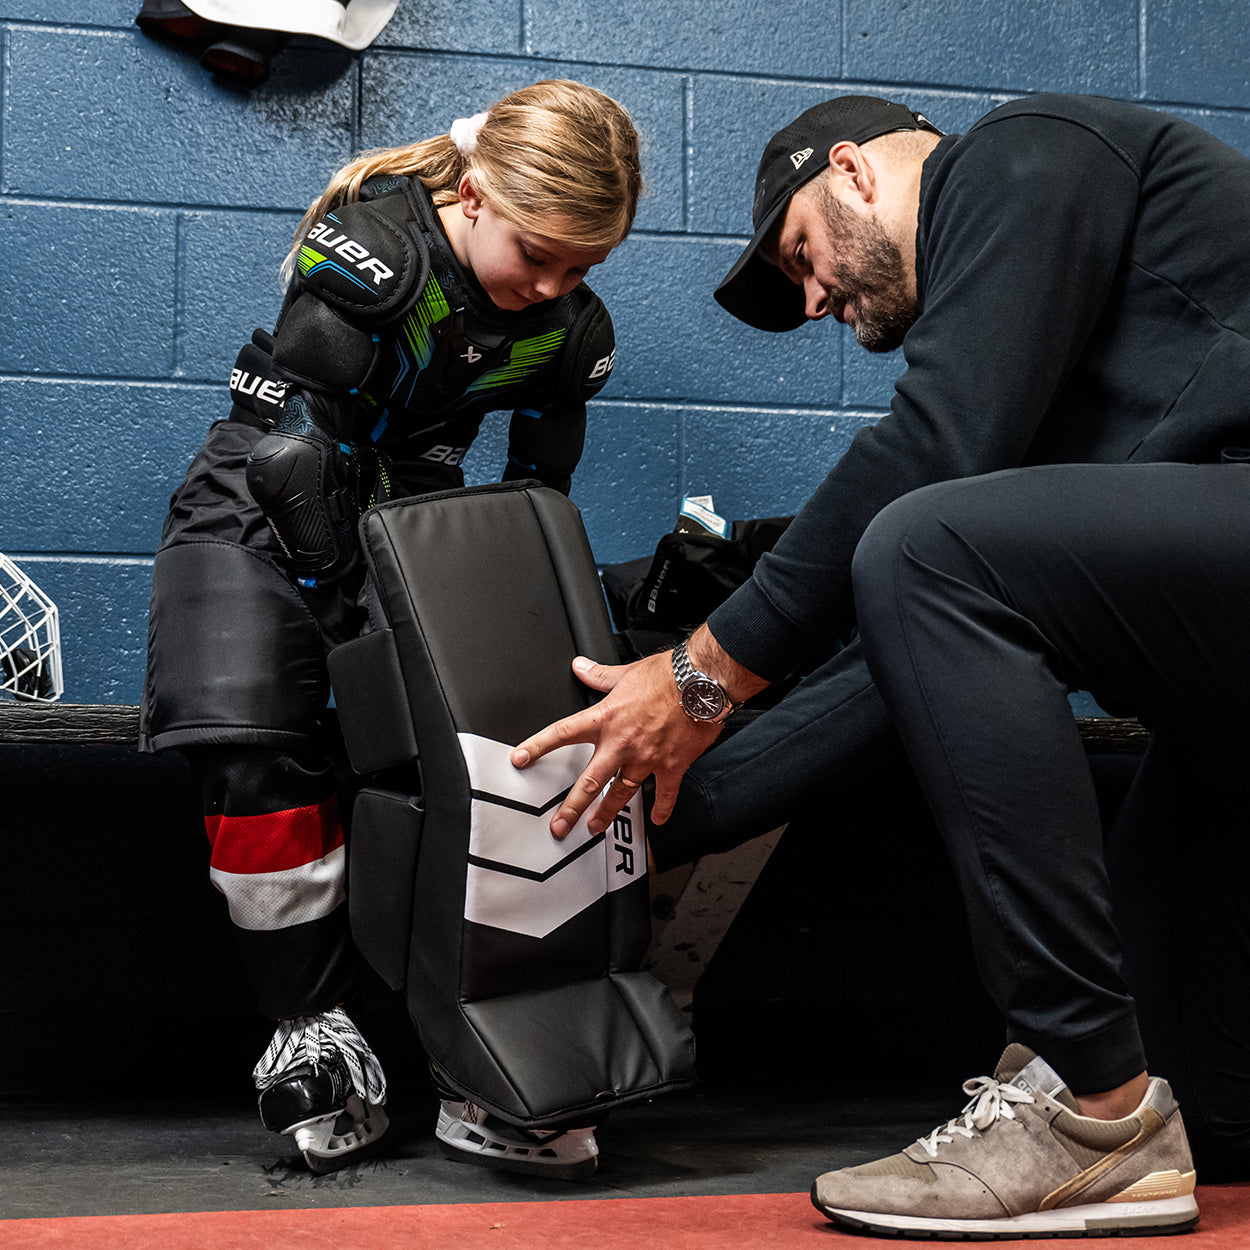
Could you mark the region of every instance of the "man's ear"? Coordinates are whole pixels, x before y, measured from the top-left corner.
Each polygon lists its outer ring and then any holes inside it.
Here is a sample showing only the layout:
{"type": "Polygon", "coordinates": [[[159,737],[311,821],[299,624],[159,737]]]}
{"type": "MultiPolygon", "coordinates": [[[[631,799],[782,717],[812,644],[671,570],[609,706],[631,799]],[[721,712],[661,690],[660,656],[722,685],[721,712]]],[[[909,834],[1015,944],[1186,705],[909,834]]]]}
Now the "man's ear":
{"type": "Polygon", "coordinates": [[[831,148],[829,154],[829,168],[835,192],[840,191],[861,198],[867,203],[875,202],[877,194],[877,181],[874,169],[861,146],[851,141],[841,141],[831,148]]]}
{"type": "Polygon", "coordinates": [[[469,173],[465,173],[460,180],[458,191],[461,209],[466,218],[475,219],[479,216],[483,205],[483,199],[476,189],[469,173]]]}

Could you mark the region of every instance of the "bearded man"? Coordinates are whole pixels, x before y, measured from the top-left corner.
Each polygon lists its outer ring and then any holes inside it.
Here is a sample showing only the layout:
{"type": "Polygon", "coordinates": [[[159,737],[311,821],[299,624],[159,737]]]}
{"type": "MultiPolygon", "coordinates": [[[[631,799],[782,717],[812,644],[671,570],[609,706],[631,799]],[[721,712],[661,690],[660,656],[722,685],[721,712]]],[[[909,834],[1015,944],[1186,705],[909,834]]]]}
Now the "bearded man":
{"type": "Polygon", "coordinates": [[[835,1222],[892,1235],[996,1238],[1183,1231],[1197,1219],[1190,1143],[1209,1180],[1250,1171],[1250,917],[1247,750],[1250,745],[1250,559],[1250,161],[1191,124],[1145,108],[1092,97],[1041,95],[1002,105],[962,135],[946,135],[903,104],[845,96],[811,108],[769,141],[756,176],[753,237],[715,296],[736,318],[774,333],[832,315],[872,351],[902,346],[906,362],[887,415],[857,437],[750,580],[672,653],[618,667],[575,662],[580,679],[608,696],[597,706],[539,732],[512,753],[517,768],[570,741],[596,746],[584,773],[550,822],[557,838],[583,818],[598,832],[646,777],[655,775],[647,835],[661,867],[775,828],[802,804],[824,802],[835,837],[837,796],[866,746],[897,730],[946,843],[969,919],[978,970],[1006,1025],[1008,1047],[993,1074],[968,1083],[965,1112],[895,1157],[818,1177],[812,1199],[835,1222]],[[1066,696],[1075,688],[1140,715],[1154,736],[1114,833],[1137,850],[1117,883],[1109,878],[1096,798],[1066,696]],[[807,659],[806,677],[772,707],[716,742],[733,711],[807,659]],[[1135,910],[1138,933],[1126,958],[1119,925],[1135,910]],[[1177,1089],[1147,1072],[1146,1051],[1177,1089]]]}

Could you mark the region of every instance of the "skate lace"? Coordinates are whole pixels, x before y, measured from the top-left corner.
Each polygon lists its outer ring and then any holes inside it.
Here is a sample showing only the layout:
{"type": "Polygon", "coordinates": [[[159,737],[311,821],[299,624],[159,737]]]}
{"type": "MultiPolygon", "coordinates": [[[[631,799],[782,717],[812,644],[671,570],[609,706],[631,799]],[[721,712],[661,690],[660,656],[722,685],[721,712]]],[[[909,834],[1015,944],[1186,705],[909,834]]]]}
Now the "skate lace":
{"type": "Polygon", "coordinates": [[[323,1059],[337,1053],[346,1065],[355,1091],[368,1103],[379,1105],[385,1101],[386,1081],[379,1061],[345,1012],[339,1007],[328,1012],[281,1021],[264,1054],[252,1072],[258,1090],[264,1091],[277,1082],[289,1069],[302,1063],[309,1063],[316,1074],[323,1059]]]}
{"type": "Polygon", "coordinates": [[[1032,1104],[1035,1100],[1030,1093],[1014,1085],[1003,1084],[988,1076],[980,1076],[964,1083],[963,1090],[971,1098],[959,1115],[917,1141],[931,1157],[936,1157],[940,1145],[953,1142],[955,1133],[969,1139],[978,1132],[983,1131],[1000,1118],[1016,1119],[1012,1104],[1032,1104]]]}
{"type": "MultiPolygon", "coordinates": [[[[538,1144],[544,1144],[562,1136],[564,1131],[557,1129],[532,1129],[512,1124],[505,1124],[505,1132],[538,1144]]],[[[487,1119],[493,1119],[489,1114],[471,1101],[465,1100],[460,1106],[458,1117],[462,1122],[473,1125],[484,1125],[487,1119]]]]}

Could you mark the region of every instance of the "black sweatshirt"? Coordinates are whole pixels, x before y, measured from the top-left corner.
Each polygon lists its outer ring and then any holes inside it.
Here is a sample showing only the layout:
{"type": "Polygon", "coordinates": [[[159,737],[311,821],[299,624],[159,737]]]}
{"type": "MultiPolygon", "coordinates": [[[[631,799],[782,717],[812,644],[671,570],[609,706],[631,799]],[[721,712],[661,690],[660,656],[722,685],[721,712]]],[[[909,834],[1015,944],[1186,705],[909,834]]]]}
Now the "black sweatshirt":
{"type": "Polygon", "coordinates": [[[793,668],[796,657],[847,632],[854,620],[849,567],[857,542],[874,515],[892,499],[928,483],[1024,465],[1081,462],[1216,461],[1224,447],[1250,445],[1250,161],[1195,126],[1140,107],[1098,98],[1049,95],[1014,101],[985,116],[965,135],[944,137],[923,165],[917,237],[919,316],[903,343],[906,363],[888,414],[859,434],[753,577],[709,618],[713,635],[735,660],[764,678],[777,679],[793,668]]]}

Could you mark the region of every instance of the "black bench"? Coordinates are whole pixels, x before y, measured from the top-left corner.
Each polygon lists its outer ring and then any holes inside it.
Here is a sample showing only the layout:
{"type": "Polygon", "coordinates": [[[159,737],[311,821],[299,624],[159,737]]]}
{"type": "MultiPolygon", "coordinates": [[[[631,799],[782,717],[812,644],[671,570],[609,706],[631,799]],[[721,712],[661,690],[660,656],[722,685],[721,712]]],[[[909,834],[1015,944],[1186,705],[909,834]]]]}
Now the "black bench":
{"type": "MultiPolygon", "coordinates": [[[[138,744],[138,706],[86,704],[0,702],[0,744],[48,743],[81,744],[138,744]]],[[[1136,720],[1116,718],[1078,718],[1078,725],[1087,750],[1092,753],[1115,754],[1136,754],[1144,750],[1149,734],[1136,720]]]]}
{"type": "Polygon", "coordinates": [[[0,703],[0,744],[62,743],[67,744],[138,744],[138,706],[120,705],[72,704],[4,701],[0,703]]]}

